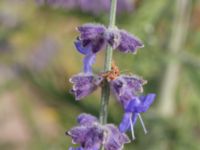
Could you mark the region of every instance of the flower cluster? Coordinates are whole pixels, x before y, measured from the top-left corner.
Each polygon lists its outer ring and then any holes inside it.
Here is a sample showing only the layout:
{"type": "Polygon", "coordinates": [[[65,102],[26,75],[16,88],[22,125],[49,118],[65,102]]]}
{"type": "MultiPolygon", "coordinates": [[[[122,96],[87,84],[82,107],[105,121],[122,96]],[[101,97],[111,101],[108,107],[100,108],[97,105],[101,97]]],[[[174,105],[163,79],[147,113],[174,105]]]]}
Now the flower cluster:
{"type": "Polygon", "coordinates": [[[81,147],[77,148],[74,148],[70,147],[69,150],[99,150],[101,146],[103,146],[105,150],[111,150],[115,149],[116,150],[120,150],[122,149],[124,144],[130,142],[129,138],[126,135],[126,134],[120,132],[119,129],[112,124],[101,125],[98,121],[97,118],[91,115],[87,114],[80,114],[77,119],[77,121],[79,124],[78,126],[74,127],[65,133],[68,135],[72,138],[73,143],[78,144],[80,144],[81,147]]]}
{"type": "MultiPolygon", "coordinates": [[[[105,12],[108,12],[110,8],[110,0],[36,0],[37,4],[42,5],[46,4],[45,3],[51,6],[56,7],[68,9],[77,9],[83,11],[81,12],[91,13],[95,15],[97,15],[101,14],[105,12]]],[[[133,11],[134,7],[134,1],[126,0],[119,0],[117,6],[118,13],[129,12],[133,11]]]]}
{"type": "Polygon", "coordinates": [[[143,43],[135,36],[123,30],[116,28],[106,28],[105,26],[98,24],[85,24],[76,28],[80,33],[75,42],[75,46],[78,52],[84,55],[83,64],[83,72],[75,75],[70,78],[70,82],[74,85],[71,91],[75,96],[75,100],[80,100],[84,98],[89,95],[99,87],[103,86],[105,79],[109,83],[111,91],[118,101],[122,106],[124,110],[124,115],[120,124],[118,128],[113,125],[109,124],[101,125],[96,118],[90,115],[86,114],[81,114],[78,118],[79,126],[73,128],[66,133],[71,137],[74,144],[78,144],[81,146],[78,148],[74,148],[70,147],[70,150],[99,150],[102,145],[105,150],[120,150],[123,148],[124,144],[129,142],[129,138],[124,133],[131,129],[132,137],[135,140],[134,131],[134,126],[138,118],[140,121],[145,133],[147,132],[145,125],[140,114],[147,111],[154,100],[156,95],[152,93],[146,95],[140,96],[143,91],[143,85],[148,82],[141,77],[136,75],[132,75],[120,74],[119,68],[113,63],[110,71],[106,72],[102,72],[98,74],[93,73],[92,66],[95,62],[95,59],[98,52],[108,46],[110,46],[115,50],[124,53],[131,53],[135,54],[139,48],[143,48],[143,43]]]}
{"type": "Polygon", "coordinates": [[[111,29],[99,24],[85,24],[79,27],[76,29],[80,32],[80,36],[78,36],[76,41],[75,42],[76,49],[82,54],[85,55],[84,62],[84,72],[89,73],[87,72],[91,73],[91,67],[92,65],[95,61],[96,55],[99,51],[103,49],[109,44],[112,48],[124,53],[136,53],[138,48],[142,48],[144,46],[142,42],[138,38],[133,35],[130,34],[124,30],[116,29],[118,28],[111,29]]]}

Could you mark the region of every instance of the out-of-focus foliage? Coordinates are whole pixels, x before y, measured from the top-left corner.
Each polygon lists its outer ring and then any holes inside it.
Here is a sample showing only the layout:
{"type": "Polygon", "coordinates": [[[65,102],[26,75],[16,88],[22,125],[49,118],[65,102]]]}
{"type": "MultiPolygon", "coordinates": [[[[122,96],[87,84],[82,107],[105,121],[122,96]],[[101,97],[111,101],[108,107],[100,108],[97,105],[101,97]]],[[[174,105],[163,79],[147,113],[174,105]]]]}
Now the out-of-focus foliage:
{"type": "MultiPolygon", "coordinates": [[[[1,0],[0,3],[0,133],[0,149],[5,150],[27,150],[63,150],[72,144],[69,138],[64,135],[65,131],[70,128],[75,124],[77,115],[82,112],[92,113],[98,117],[100,91],[96,92],[84,100],[79,102],[75,102],[74,97],[68,92],[71,86],[68,80],[70,76],[81,71],[82,56],[76,52],[73,43],[78,33],[75,31],[76,26],[88,22],[97,22],[108,24],[108,15],[104,14],[97,17],[87,13],[85,14],[79,11],[70,11],[63,9],[47,7],[44,6],[40,7],[34,1],[18,0],[1,0]]],[[[126,146],[125,150],[139,149],[158,150],[199,150],[200,132],[200,104],[199,100],[200,94],[200,19],[200,1],[191,1],[192,10],[190,19],[188,35],[182,49],[178,55],[173,55],[168,53],[168,44],[169,44],[176,4],[174,0],[137,0],[135,3],[135,10],[129,13],[117,16],[117,24],[120,28],[124,28],[138,36],[145,42],[145,48],[138,51],[137,55],[122,54],[115,51],[114,56],[115,61],[120,68],[122,73],[132,72],[141,76],[148,80],[148,84],[145,87],[145,93],[152,92],[159,94],[161,83],[164,75],[166,66],[170,60],[181,62],[181,70],[176,90],[176,106],[175,115],[169,118],[164,118],[158,113],[159,99],[157,99],[155,103],[148,113],[143,115],[149,133],[145,136],[141,127],[136,123],[136,135],[137,139],[131,144],[126,146]]],[[[122,109],[115,99],[111,98],[109,108],[109,122],[119,123],[122,117],[122,109]]],[[[104,50],[98,56],[94,69],[98,72],[103,68],[104,50]]]]}

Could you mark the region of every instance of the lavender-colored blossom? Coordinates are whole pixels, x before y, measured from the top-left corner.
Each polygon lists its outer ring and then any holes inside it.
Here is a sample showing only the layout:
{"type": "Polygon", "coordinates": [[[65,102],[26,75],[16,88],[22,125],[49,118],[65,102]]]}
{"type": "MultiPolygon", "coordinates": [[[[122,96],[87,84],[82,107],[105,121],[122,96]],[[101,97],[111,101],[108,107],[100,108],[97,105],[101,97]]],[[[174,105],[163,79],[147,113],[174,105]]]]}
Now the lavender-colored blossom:
{"type": "Polygon", "coordinates": [[[108,30],[105,26],[98,24],[93,24],[89,23],[91,24],[85,24],[77,28],[80,33],[80,35],[75,42],[76,49],[85,56],[84,63],[84,70],[88,70],[91,71],[91,67],[95,60],[95,57],[96,53],[105,48],[106,45],[110,45],[113,49],[116,49],[121,52],[128,53],[136,53],[137,49],[143,47],[143,44],[138,38],[123,30],[120,30],[116,28],[108,28],[108,30]]]}
{"type": "Polygon", "coordinates": [[[124,107],[125,113],[123,117],[122,121],[119,126],[119,128],[121,132],[126,132],[129,128],[130,130],[131,128],[133,140],[135,138],[134,133],[134,126],[136,122],[138,117],[139,117],[141,123],[146,134],[147,131],[145,127],[144,123],[141,117],[140,113],[145,112],[149,109],[150,106],[153,102],[155,98],[155,94],[149,94],[145,96],[136,96],[139,94],[143,92],[143,85],[147,82],[141,78],[135,75],[120,75],[115,79],[110,82],[110,85],[113,92],[116,97],[124,107]]]}
{"type": "MultiPolygon", "coordinates": [[[[136,37],[133,35],[129,33],[124,30],[122,30],[115,28],[112,29],[110,28],[107,29],[105,26],[98,24],[93,24],[89,23],[91,24],[85,24],[81,26],[78,27],[78,31],[80,32],[80,37],[79,35],[78,40],[81,44],[83,49],[85,47],[90,47],[92,52],[95,53],[96,53],[102,49],[103,47],[104,49],[105,44],[109,44],[111,46],[115,49],[115,48],[122,52],[126,53],[130,52],[131,53],[136,53],[136,50],[143,47],[143,43],[136,37]]],[[[84,50],[80,50],[78,51],[82,51],[84,50]]]]}
{"type": "Polygon", "coordinates": [[[152,93],[150,94],[145,95],[147,96],[134,96],[129,102],[126,108],[125,109],[125,113],[121,122],[119,126],[119,128],[122,133],[128,131],[126,130],[131,129],[132,133],[133,140],[135,138],[134,133],[134,126],[136,122],[138,117],[139,117],[141,123],[145,133],[147,133],[147,131],[141,116],[140,113],[145,112],[149,109],[150,105],[152,104],[155,99],[156,95],[152,93]]]}
{"type": "Polygon", "coordinates": [[[70,78],[70,82],[74,84],[72,89],[71,91],[75,96],[76,100],[79,100],[87,96],[97,89],[98,85],[99,87],[103,79],[101,76],[90,74],[82,73],[78,73],[80,74],[75,75],[70,78]]]}
{"type": "Polygon", "coordinates": [[[110,85],[113,92],[117,99],[123,104],[124,108],[126,107],[129,102],[132,98],[133,96],[138,95],[138,94],[143,92],[143,85],[147,82],[141,78],[135,75],[120,75],[115,79],[110,82],[110,85]]]}
{"type": "MultiPolygon", "coordinates": [[[[74,127],[65,133],[68,135],[72,138],[72,143],[76,144],[80,144],[81,147],[77,150],[81,149],[90,150],[99,150],[102,144],[105,150],[121,150],[123,147],[125,143],[129,143],[130,140],[129,139],[126,135],[126,134],[120,132],[118,128],[111,124],[102,125],[98,122],[97,117],[95,120],[95,117],[91,115],[87,114],[82,114],[77,118],[79,125],[75,127],[74,127]],[[87,121],[87,120],[91,123],[86,123],[87,121]],[[84,124],[83,122],[80,122],[84,120],[84,124]]],[[[69,150],[74,150],[71,146],[69,150]]]]}

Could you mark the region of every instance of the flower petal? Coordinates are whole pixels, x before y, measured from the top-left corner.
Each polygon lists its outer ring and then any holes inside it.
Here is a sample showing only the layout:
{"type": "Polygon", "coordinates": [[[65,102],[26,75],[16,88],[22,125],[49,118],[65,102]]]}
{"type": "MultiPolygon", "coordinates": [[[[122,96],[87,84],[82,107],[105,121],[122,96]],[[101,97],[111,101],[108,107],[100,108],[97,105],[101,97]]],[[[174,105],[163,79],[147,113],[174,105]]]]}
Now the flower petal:
{"type": "Polygon", "coordinates": [[[68,135],[72,138],[72,142],[75,144],[80,144],[84,149],[89,150],[98,150],[100,147],[102,143],[104,136],[104,131],[100,126],[94,125],[88,125],[86,126],[78,126],[73,128],[67,132],[65,133],[68,135]]]}
{"type": "Polygon", "coordinates": [[[107,133],[108,131],[107,135],[104,145],[105,150],[121,150],[123,147],[125,143],[129,143],[130,141],[127,135],[123,133],[120,132],[118,128],[111,124],[107,124],[109,125],[105,125],[107,129],[107,133]]]}
{"type": "Polygon", "coordinates": [[[81,125],[90,125],[96,122],[98,122],[97,118],[89,114],[83,113],[79,115],[77,119],[77,122],[81,125]]]}
{"type": "Polygon", "coordinates": [[[74,43],[76,48],[81,54],[85,55],[84,60],[83,58],[84,69],[83,67],[84,73],[92,73],[92,66],[95,62],[96,56],[92,51],[92,50],[91,46],[85,47],[84,46],[82,43],[83,42],[78,39],[78,40],[74,42],[76,43],[74,43]]]}
{"type": "Polygon", "coordinates": [[[152,103],[153,103],[156,96],[156,95],[152,93],[150,94],[149,94],[145,96],[136,97],[132,98],[132,99],[129,103],[126,108],[125,107],[126,112],[132,112],[137,113],[146,112],[149,108],[152,103]]]}
{"type": "Polygon", "coordinates": [[[85,24],[81,26],[80,26],[77,28],[80,33],[81,33],[80,38],[83,39],[94,39],[99,36],[103,34],[104,34],[104,33],[106,29],[104,25],[98,24],[94,24],[88,23],[90,24],[85,24]]]}
{"type": "Polygon", "coordinates": [[[105,45],[106,41],[104,35],[104,34],[106,30],[105,26],[97,24],[85,24],[79,27],[78,28],[78,32],[79,30],[80,34],[79,38],[82,44],[82,47],[87,47],[91,48],[92,53],[96,53],[102,49],[105,45]]]}
{"type": "Polygon", "coordinates": [[[112,85],[115,90],[119,95],[125,92],[130,91],[135,95],[137,95],[139,93],[143,92],[143,85],[147,82],[140,77],[136,75],[120,75],[120,76],[116,78],[116,79],[111,82],[112,85]]]}
{"type": "Polygon", "coordinates": [[[113,137],[117,139],[119,143],[129,143],[130,141],[130,140],[126,134],[121,133],[119,129],[115,126],[112,124],[111,124],[104,125],[107,127],[107,129],[108,127],[111,132],[113,136],[113,137]]]}
{"type": "Polygon", "coordinates": [[[142,79],[142,78],[136,75],[121,75],[121,77],[124,81],[126,84],[126,88],[131,90],[135,96],[136,95],[139,93],[142,93],[143,91],[143,85],[146,84],[147,81],[142,79]]]}
{"type": "Polygon", "coordinates": [[[92,125],[89,131],[86,136],[86,138],[83,144],[81,144],[85,146],[82,146],[86,149],[97,150],[100,148],[102,143],[104,139],[104,130],[101,126],[97,125],[92,125]]]}
{"type": "Polygon", "coordinates": [[[111,45],[113,49],[116,49],[119,45],[121,40],[121,36],[119,30],[116,28],[112,29],[114,28],[108,28],[104,36],[105,36],[105,38],[110,45],[110,47],[111,45]]]}
{"type": "Polygon", "coordinates": [[[120,75],[120,76],[116,78],[117,79],[111,81],[110,84],[112,90],[117,99],[121,102],[124,107],[125,108],[126,108],[129,102],[135,95],[137,95],[143,91],[143,85],[147,82],[141,78],[135,75],[120,75]]]}
{"type": "Polygon", "coordinates": [[[80,73],[76,75],[75,75],[70,78],[70,82],[74,84],[72,89],[71,91],[75,96],[76,100],[79,100],[87,96],[93,92],[93,91],[97,89],[98,85],[99,86],[103,79],[101,76],[89,74],[80,73]]]}
{"type": "Polygon", "coordinates": [[[91,129],[85,126],[78,126],[76,127],[75,127],[66,132],[66,134],[70,136],[72,139],[73,143],[78,144],[82,143],[86,140],[84,139],[87,138],[87,134],[89,131],[91,129]]]}
{"type": "Polygon", "coordinates": [[[83,61],[84,65],[84,73],[92,73],[92,66],[95,62],[96,56],[95,54],[88,54],[90,55],[86,55],[83,61]]]}
{"type": "Polygon", "coordinates": [[[141,100],[136,96],[134,96],[129,102],[126,108],[125,109],[126,112],[130,112],[138,113],[141,111],[138,112],[138,108],[140,108],[142,104],[141,100]]]}
{"type": "Polygon", "coordinates": [[[75,46],[79,53],[80,52],[82,54],[87,55],[92,53],[91,50],[91,48],[89,47],[84,47],[81,40],[77,39],[74,43],[75,46]]]}
{"type": "Polygon", "coordinates": [[[141,103],[142,103],[141,107],[138,108],[138,111],[142,112],[146,112],[154,101],[156,97],[156,94],[152,93],[149,93],[151,94],[147,94],[146,96],[140,96],[141,103]]]}
{"type": "Polygon", "coordinates": [[[144,47],[144,46],[140,39],[139,39],[133,35],[132,35],[124,30],[120,30],[121,40],[121,41],[118,47],[118,50],[125,53],[136,53],[137,49],[140,48],[144,47]]]}
{"type": "Polygon", "coordinates": [[[119,126],[119,128],[120,132],[124,133],[125,132],[130,128],[130,119],[132,115],[132,113],[125,113],[121,122],[119,126]]]}

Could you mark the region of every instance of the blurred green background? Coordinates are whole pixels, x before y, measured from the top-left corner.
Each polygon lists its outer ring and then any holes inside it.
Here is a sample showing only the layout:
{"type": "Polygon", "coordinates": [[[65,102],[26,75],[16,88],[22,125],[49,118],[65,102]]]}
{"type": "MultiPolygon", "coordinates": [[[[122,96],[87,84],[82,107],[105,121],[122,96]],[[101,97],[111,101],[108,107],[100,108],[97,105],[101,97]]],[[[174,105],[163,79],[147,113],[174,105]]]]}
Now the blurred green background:
{"type": "MultiPolygon", "coordinates": [[[[73,42],[79,33],[74,29],[79,25],[89,22],[96,22],[104,24],[108,24],[108,14],[102,12],[96,15],[78,10],[69,10],[62,8],[56,8],[48,6],[40,6],[36,4],[34,0],[30,1],[24,0],[1,0],[0,3],[0,150],[63,150],[68,148],[71,144],[71,139],[65,136],[65,131],[76,124],[76,116],[82,112],[91,113],[98,116],[100,100],[100,89],[90,96],[79,102],[75,102],[74,97],[68,92],[71,86],[68,80],[70,76],[81,71],[82,67],[82,56],[74,49],[73,42]]],[[[126,29],[142,39],[145,44],[145,48],[139,50],[136,55],[114,52],[114,60],[121,69],[121,73],[134,73],[144,77],[149,82],[144,88],[145,93],[152,92],[158,95],[157,99],[149,111],[143,115],[144,120],[149,132],[146,136],[138,122],[135,127],[136,140],[125,146],[124,150],[200,150],[200,144],[200,29],[200,1],[196,0],[137,0],[134,4],[134,10],[130,12],[117,14],[117,27],[126,29]]],[[[111,97],[109,108],[109,122],[113,122],[119,124],[123,114],[122,109],[115,99],[111,97]]],[[[94,71],[98,72],[103,69],[104,50],[98,56],[94,71]]]]}

